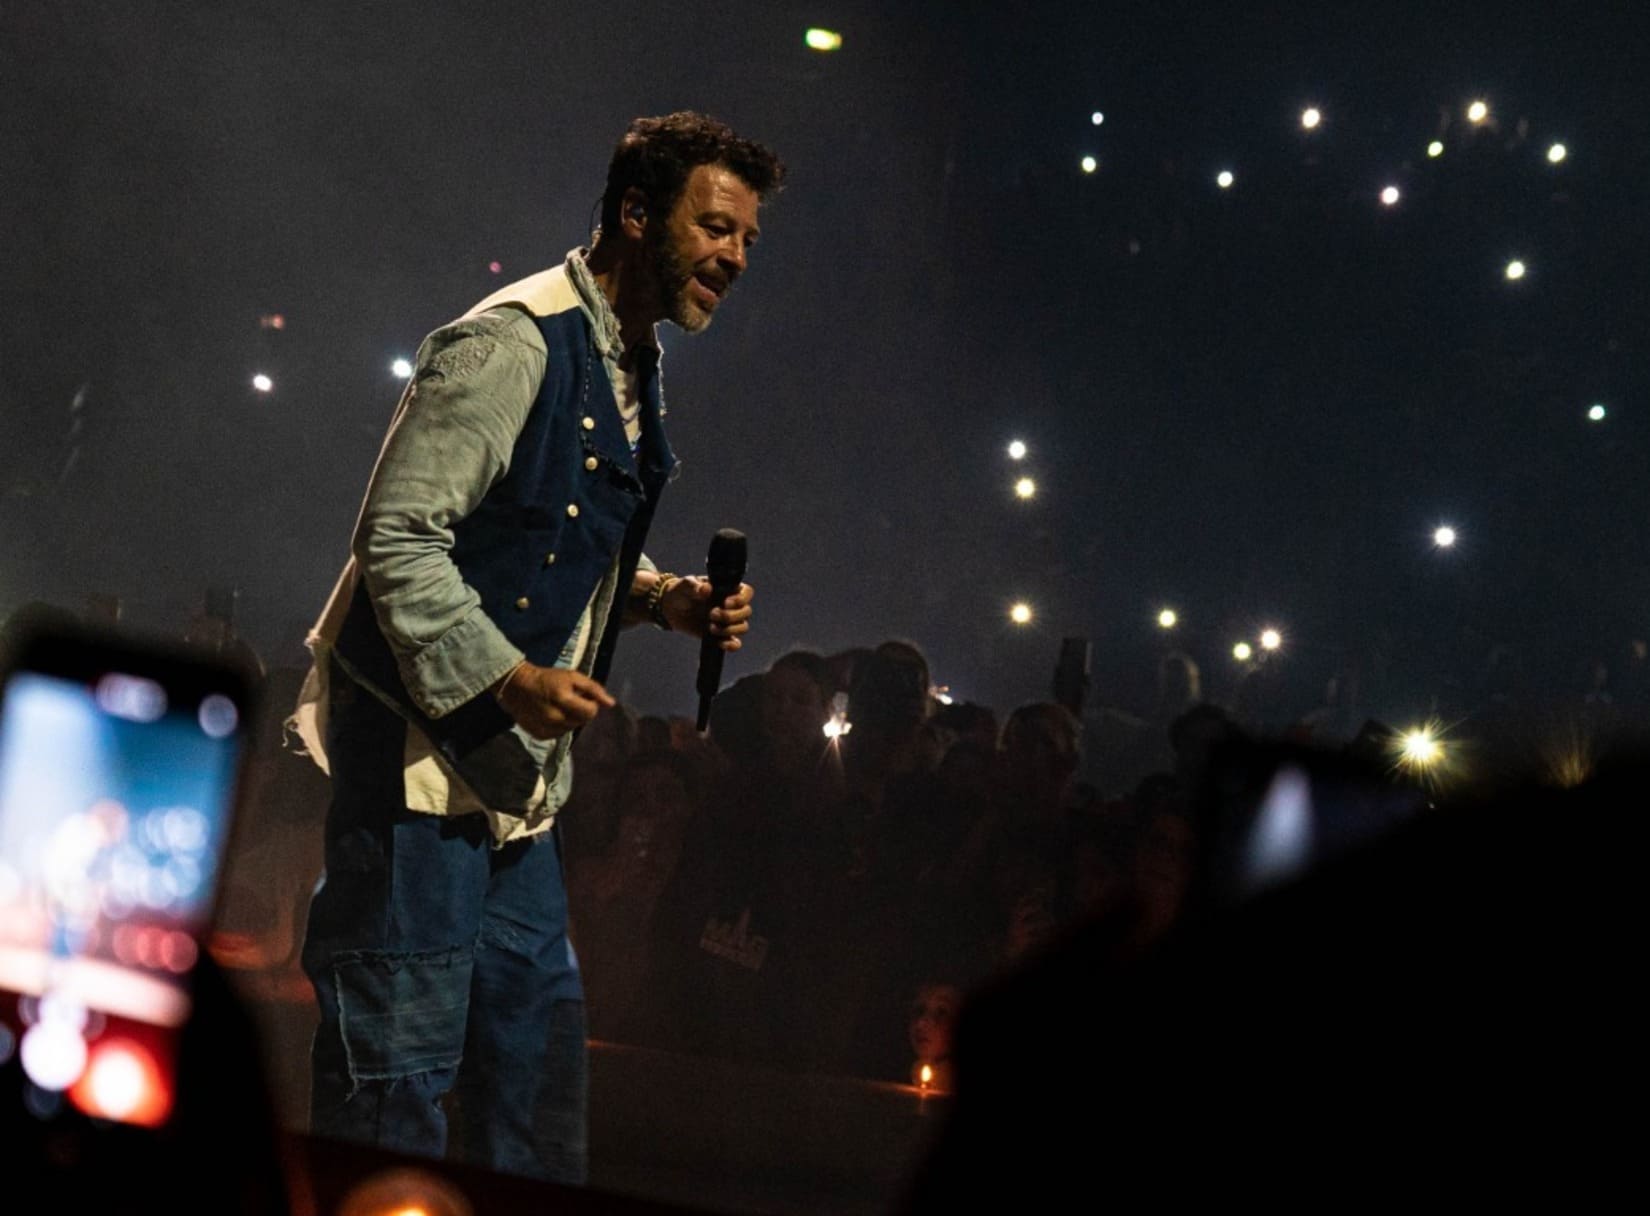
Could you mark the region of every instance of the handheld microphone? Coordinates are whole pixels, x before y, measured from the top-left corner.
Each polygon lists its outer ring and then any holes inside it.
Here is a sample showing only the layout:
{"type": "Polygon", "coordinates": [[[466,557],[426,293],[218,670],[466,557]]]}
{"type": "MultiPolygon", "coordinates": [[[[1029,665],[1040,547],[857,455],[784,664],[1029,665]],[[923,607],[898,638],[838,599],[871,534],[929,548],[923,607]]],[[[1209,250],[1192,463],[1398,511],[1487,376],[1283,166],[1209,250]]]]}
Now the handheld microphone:
{"type": "MultiPolygon", "coordinates": [[[[747,563],[747,543],[745,535],[737,530],[723,528],[716,533],[709,545],[706,567],[712,590],[712,607],[720,607],[727,598],[736,594],[743,580],[747,563]]],[[[697,728],[701,733],[707,729],[712,702],[720,687],[724,654],[720,639],[708,633],[702,640],[696,686],[699,697],[697,728]]]]}

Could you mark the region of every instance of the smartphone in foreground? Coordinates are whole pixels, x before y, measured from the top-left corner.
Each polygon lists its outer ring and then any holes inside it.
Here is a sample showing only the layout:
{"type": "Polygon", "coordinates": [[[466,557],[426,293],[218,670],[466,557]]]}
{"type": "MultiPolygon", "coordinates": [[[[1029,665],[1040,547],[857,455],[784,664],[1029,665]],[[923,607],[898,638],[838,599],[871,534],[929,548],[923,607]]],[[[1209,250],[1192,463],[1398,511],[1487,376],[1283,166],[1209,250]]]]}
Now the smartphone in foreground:
{"type": "Polygon", "coordinates": [[[166,1128],[176,1106],[179,1035],[192,1010],[192,977],[205,949],[239,792],[252,711],[252,676],[225,662],[163,643],[88,628],[47,615],[10,624],[0,648],[0,1065],[14,1119],[69,1126],[92,1121],[147,1128],[166,1128]]]}

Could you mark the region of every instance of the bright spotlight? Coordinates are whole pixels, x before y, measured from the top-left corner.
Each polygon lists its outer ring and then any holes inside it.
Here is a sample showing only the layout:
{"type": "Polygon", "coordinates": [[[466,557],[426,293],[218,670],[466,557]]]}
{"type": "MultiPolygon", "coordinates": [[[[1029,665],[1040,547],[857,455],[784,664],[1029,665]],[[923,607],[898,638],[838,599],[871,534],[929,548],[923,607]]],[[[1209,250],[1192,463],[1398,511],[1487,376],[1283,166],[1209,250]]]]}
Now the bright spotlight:
{"type": "Polygon", "coordinates": [[[811,49],[821,52],[830,52],[840,49],[843,40],[839,33],[831,30],[816,27],[807,29],[805,36],[805,43],[811,49]]]}
{"type": "Polygon", "coordinates": [[[1517,281],[1525,276],[1527,269],[1526,265],[1520,260],[1515,259],[1507,263],[1504,273],[1506,278],[1510,281],[1517,281]]]}
{"type": "Polygon", "coordinates": [[[1012,622],[1019,625],[1029,624],[1033,615],[1031,607],[1023,602],[1017,602],[1011,607],[1009,615],[1012,622]]]}
{"type": "Polygon", "coordinates": [[[1018,498],[1029,500],[1036,494],[1036,484],[1032,478],[1024,477],[1015,482],[1014,491],[1018,498]]]}
{"type": "Polygon", "coordinates": [[[1309,107],[1301,113],[1300,121],[1303,128],[1310,130],[1319,126],[1322,120],[1321,112],[1316,107],[1309,107]]]}
{"type": "Polygon", "coordinates": [[[1401,196],[1400,190],[1396,186],[1388,185],[1381,191],[1380,198],[1381,202],[1387,206],[1393,206],[1398,202],[1401,196]]]}
{"type": "Polygon", "coordinates": [[[401,379],[409,379],[413,373],[413,365],[407,360],[403,358],[398,358],[391,365],[392,374],[401,379]]]}
{"type": "Polygon", "coordinates": [[[1027,453],[1027,446],[1023,441],[1015,440],[1008,445],[1007,452],[1010,458],[1017,461],[1023,459],[1027,453]]]}
{"type": "Polygon", "coordinates": [[[1567,155],[1567,149],[1565,145],[1561,143],[1554,143],[1549,148],[1546,155],[1549,162],[1553,164],[1557,164],[1563,161],[1567,155]]]}
{"type": "Polygon", "coordinates": [[[1178,617],[1176,612],[1170,608],[1165,608],[1158,614],[1157,622],[1162,629],[1172,629],[1178,622],[1178,617]]]}
{"type": "Polygon", "coordinates": [[[1429,158],[1436,158],[1441,156],[1445,150],[1442,141],[1434,140],[1427,146],[1427,154],[1429,158]]]}
{"type": "Polygon", "coordinates": [[[1591,421],[1598,422],[1604,420],[1607,414],[1607,410],[1605,405],[1601,403],[1596,403],[1591,406],[1587,412],[1587,416],[1591,421]]]}
{"type": "Polygon", "coordinates": [[[1223,170],[1217,176],[1216,180],[1219,187],[1223,189],[1230,188],[1234,181],[1234,175],[1229,170],[1223,170]]]}
{"type": "Polygon", "coordinates": [[[1454,528],[1447,525],[1440,525],[1433,534],[1433,540],[1436,546],[1442,548],[1452,547],[1456,543],[1457,534],[1454,528]]]}
{"type": "Polygon", "coordinates": [[[1246,662],[1251,658],[1253,653],[1252,648],[1246,641],[1240,641],[1233,646],[1232,653],[1234,658],[1240,662],[1246,662]]]}
{"type": "Polygon", "coordinates": [[[1488,112],[1487,103],[1481,100],[1475,100],[1468,107],[1467,114],[1468,120],[1475,124],[1481,123],[1487,118],[1488,112]]]}
{"type": "Polygon", "coordinates": [[[263,393],[267,393],[273,390],[273,380],[267,375],[260,373],[252,377],[252,385],[256,391],[263,393]]]}
{"type": "Polygon", "coordinates": [[[1104,116],[1102,112],[1098,111],[1094,111],[1091,115],[1091,121],[1092,125],[1098,126],[1102,124],[1104,120],[1104,116]]]}
{"type": "Polygon", "coordinates": [[[1264,650],[1275,651],[1281,646],[1281,634],[1275,629],[1267,629],[1260,635],[1260,641],[1264,650]]]}
{"type": "Polygon", "coordinates": [[[1426,768],[1436,764],[1443,758],[1443,746],[1430,727],[1418,727],[1405,732],[1400,738],[1400,756],[1403,763],[1416,768],[1426,768]]]}
{"type": "Polygon", "coordinates": [[[1082,158],[1080,164],[1082,171],[1086,174],[1092,174],[1098,169],[1098,161],[1093,155],[1087,155],[1082,158]]]}

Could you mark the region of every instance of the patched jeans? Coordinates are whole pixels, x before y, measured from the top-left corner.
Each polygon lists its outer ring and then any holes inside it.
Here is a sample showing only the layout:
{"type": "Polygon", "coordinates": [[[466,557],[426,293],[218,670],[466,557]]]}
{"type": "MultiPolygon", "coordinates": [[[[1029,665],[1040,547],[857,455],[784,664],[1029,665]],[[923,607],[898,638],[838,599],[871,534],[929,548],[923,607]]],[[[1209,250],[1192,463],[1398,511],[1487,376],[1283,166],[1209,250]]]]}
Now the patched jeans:
{"type": "Polygon", "coordinates": [[[443,817],[405,810],[401,787],[405,722],[335,669],[327,742],[334,790],[326,825],[324,877],[312,900],[302,961],[318,997],[320,1020],[312,1048],[311,1133],[418,1156],[451,1158],[496,1171],[575,1184],[585,1182],[588,1079],[582,985],[567,935],[567,908],[558,841],[550,832],[495,848],[482,815],[443,817]]]}

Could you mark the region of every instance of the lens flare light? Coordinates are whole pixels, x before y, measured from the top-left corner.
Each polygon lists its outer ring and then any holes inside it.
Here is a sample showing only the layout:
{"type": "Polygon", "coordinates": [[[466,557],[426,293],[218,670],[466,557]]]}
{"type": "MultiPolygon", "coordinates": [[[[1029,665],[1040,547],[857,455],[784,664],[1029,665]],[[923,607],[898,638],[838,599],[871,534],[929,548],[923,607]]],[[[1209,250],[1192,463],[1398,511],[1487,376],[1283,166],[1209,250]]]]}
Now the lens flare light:
{"type": "Polygon", "coordinates": [[[1165,607],[1157,616],[1157,622],[1160,627],[1166,630],[1174,628],[1178,622],[1178,616],[1174,609],[1165,607]]]}
{"type": "Polygon", "coordinates": [[[1009,614],[1011,621],[1018,625],[1028,625],[1033,618],[1033,611],[1029,604],[1022,602],[1017,602],[1011,606],[1009,614]]]}
{"type": "Polygon", "coordinates": [[[1035,496],[1037,489],[1035,481],[1029,477],[1024,477],[1015,482],[1014,489],[1016,496],[1023,500],[1028,500],[1035,496]]]}
{"type": "Polygon", "coordinates": [[[1216,180],[1218,186],[1222,189],[1230,188],[1235,180],[1232,172],[1228,170],[1223,170],[1217,176],[1216,180]]]}
{"type": "Polygon", "coordinates": [[[1253,650],[1249,643],[1245,641],[1240,641],[1234,645],[1232,652],[1234,659],[1240,662],[1246,662],[1250,660],[1253,654],[1253,650]]]}
{"type": "Polygon", "coordinates": [[[1307,107],[1301,114],[1300,121],[1303,128],[1310,130],[1317,128],[1321,124],[1322,118],[1321,111],[1315,107],[1307,107]]]}
{"type": "Polygon", "coordinates": [[[1022,460],[1027,454],[1027,446],[1023,441],[1016,439],[1009,443],[1007,449],[1007,453],[1010,459],[1017,461],[1022,460]]]}

